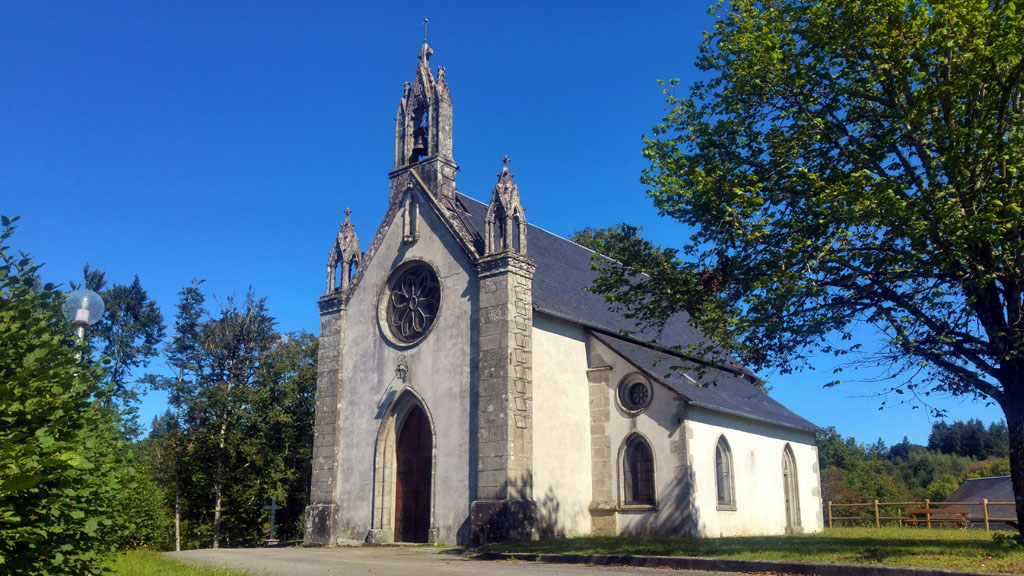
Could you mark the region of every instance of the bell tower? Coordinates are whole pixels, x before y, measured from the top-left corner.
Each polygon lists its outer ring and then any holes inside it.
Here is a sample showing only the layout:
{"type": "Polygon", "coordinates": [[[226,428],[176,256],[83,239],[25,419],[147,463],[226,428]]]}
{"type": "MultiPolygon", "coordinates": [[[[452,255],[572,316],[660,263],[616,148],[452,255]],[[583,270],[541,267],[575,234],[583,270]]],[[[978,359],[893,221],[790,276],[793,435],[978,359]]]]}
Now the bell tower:
{"type": "Polygon", "coordinates": [[[418,180],[436,200],[444,204],[455,201],[455,177],[458,167],[452,156],[452,106],[444,67],[438,67],[436,81],[428,61],[433,52],[425,40],[419,52],[416,72],[413,81],[405,83],[395,120],[395,145],[394,170],[389,174],[390,182],[389,199],[391,203],[397,202],[408,186],[418,180]]]}

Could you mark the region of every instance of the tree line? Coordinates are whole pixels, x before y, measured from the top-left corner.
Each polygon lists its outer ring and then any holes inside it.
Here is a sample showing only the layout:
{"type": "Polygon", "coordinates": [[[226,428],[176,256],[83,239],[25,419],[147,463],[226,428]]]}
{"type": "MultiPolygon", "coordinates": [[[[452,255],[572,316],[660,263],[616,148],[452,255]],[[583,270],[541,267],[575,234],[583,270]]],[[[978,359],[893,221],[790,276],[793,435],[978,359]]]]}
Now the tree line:
{"type": "Polygon", "coordinates": [[[1010,475],[1008,430],[1004,422],[991,423],[987,428],[977,419],[949,423],[942,421],[934,423],[926,445],[913,444],[905,437],[901,442],[888,446],[880,439],[872,444],[859,444],[854,437],[844,437],[831,426],[818,435],[818,446],[823,500],[839,503],[918,501],[925,499],[944,501],[968,478],[1010,475]]]}
{"type": "Polygon", "coordinates": [[[277,512],[278,538],[301,538],[304,506],[308,500],[318,340],[307,332],[279,333],[263,299],[249,291],[243,298],[212,299],[202,289],[202,281],[193,281],[182,289],[170,335],[161,312],[136,277],[130,284],[109,283],[104,272],[86,266],[81,284],[102,294],[107,311],[80,342],[64,309],[66,295],[60,286],[41,280],[41,265],[9,245],[18,219],[3,217],[0,244],[0,573],[16,576],[101,574],[103,560],[118,550],[144,546],[158,549],[256,545],[267,537],[268,512],[262,508],[273,499],[284,508],[277,512]],[[141,439],[137,411],[141,391],[166,390],[170,409],[153,420],[149,434],[141,439]],[[170,372],[145,373],[155,362],[165,365],[170,372]]]}

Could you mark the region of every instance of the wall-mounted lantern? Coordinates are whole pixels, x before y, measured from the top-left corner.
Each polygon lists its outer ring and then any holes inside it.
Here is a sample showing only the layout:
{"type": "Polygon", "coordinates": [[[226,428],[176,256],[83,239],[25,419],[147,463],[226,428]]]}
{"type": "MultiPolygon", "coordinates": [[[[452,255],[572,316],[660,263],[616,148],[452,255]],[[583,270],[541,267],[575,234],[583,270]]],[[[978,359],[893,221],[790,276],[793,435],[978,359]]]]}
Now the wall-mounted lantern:
{"type": "Polygon", "coordinates": [[[408,377],[409,367],[406,359],[404,355],[399,355],[397,364],[395,368],[395,375],[400,381],[404,383],[408,377]]]}

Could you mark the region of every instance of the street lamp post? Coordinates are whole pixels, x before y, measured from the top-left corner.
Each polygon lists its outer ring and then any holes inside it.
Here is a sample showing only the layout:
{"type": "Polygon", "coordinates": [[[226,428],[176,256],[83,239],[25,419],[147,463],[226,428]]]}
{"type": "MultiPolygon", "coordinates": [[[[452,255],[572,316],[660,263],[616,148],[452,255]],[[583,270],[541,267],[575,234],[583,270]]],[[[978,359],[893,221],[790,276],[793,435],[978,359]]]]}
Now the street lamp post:
{"type": "Polygon", "coordinates": [[[85,289],[79,289],[70,293],[65,303],[65,312],[68,319],[78,325],[77,332],[80,342],[84,341],[86,327],[95,324],[101,317],[104,311],[104,302],[98,293],[85,289]]]}

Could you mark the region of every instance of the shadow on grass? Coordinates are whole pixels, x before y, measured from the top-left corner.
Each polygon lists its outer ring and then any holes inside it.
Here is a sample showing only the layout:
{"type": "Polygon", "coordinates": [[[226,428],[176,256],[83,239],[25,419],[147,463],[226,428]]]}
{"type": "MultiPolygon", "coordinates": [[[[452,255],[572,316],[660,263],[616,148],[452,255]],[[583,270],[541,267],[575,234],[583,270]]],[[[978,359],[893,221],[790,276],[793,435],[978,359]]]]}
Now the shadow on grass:
{"type": "Polygon", "coordinates": [[[648,555],[751,558],[818,562],[884,563],[888,560],[919,556],[939,558],[950,557],[965,559],[982,558],[1010,558],[1024,560],[1024,549],[1007,546],[994,541],[990,533],[959,533],[945,534],[922,531],[920,536],[914,533],[886,531],[865,537],[860,530],[854,533],[837,533],[794,536],[733,537],[709,539],[693,538],[652,538],[636,537],[598,538],[592,537],[543,541],[506,543],[488,547],[491,551],[508,552],[630,555],[648,555]]]}

